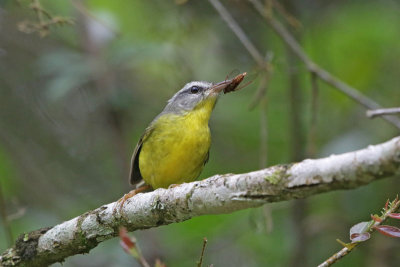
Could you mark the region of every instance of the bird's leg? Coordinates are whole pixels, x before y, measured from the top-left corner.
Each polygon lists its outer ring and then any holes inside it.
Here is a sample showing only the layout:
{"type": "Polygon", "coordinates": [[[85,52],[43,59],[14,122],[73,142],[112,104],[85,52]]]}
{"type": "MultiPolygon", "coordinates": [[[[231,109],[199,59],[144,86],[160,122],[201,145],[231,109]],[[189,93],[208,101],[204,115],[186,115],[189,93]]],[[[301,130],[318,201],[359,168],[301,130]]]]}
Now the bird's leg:
{"type": "Polygon", "coordinates": [[[114,213],[117,208],[118,207],[119,207],[118,210],[120,214],[122,209],[122,208],[126,200],[132,197],[141,192],[145,191],[152,188],[151,187],[150,185],[143,185],[135,189],[130,191],[130,192],[126,194],[121,198],[118,200],[114,208],[114,213]]]}

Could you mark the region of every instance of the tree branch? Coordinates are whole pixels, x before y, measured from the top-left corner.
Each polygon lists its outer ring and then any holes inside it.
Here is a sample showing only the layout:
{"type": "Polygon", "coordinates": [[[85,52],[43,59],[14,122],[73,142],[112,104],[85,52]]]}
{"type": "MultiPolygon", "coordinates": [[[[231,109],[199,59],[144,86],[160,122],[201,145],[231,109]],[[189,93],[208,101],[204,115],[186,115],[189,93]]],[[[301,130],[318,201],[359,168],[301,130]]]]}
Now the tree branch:
{"type": "Polygon", "coordinates": [[[393,108],[380,109],[372,110],[367,110],[366,114],[368,118],[373,118],[377,116],[380,116],[390,114],[400,114],[400,107],[397,107],[393,108]]]}
{"type": "Polygon", "coordinates": [[[53,227],[40,229],[20,236],[13,247],[5,251],[0,257],[0,266],[43,266],[62,261],[69,256],[88,252],[102,242],[118,235],[119,226],[125,226],[130,231],[155,227],[172,223],[181,222],[200,215],[230,213],[234,211],[260,206],[266,203],[307,197],[316,194],[339,189],[348,189],[358,187],[376,180],[382,178],[400,174],[400,136],[387,142],[356,151],[314,160],[308,159],[298,163],[279,165],[249,173],[217,175],[201,181],[186,183],[170,189],[159,189],[152,192],[139,194],[126,201],[121,214],[117,213],[118,209],[113,209],[116,202],[108,204],[53,227]]]}

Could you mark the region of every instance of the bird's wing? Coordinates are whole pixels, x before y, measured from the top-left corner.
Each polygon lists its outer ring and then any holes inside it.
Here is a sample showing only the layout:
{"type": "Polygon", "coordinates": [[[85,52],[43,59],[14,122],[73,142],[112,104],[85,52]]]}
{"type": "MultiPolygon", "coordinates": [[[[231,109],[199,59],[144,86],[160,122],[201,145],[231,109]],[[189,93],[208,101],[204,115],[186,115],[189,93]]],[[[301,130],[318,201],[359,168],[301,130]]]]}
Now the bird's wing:
{"type": "Polygon", "coordinates": [[[149,127],[145,130],[144,134],[141,137],[137,145],[136,146],[131,159],[130,179],[130,183],[137,186],[141,185],[142,177],[139,167],[139,157],[141,150],[143,142],[150,136],[153,130],[153,127],[149,127]]]}

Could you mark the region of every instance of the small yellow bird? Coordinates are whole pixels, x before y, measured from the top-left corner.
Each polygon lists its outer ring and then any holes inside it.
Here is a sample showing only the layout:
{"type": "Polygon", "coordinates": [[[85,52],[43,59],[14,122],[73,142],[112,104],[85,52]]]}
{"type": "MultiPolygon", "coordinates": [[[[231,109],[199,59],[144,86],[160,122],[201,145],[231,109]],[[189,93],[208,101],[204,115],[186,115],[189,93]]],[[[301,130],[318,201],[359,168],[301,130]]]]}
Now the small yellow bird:
{"type": "Polygon", "coordinates": [[[127,198],[147,189],[167,188],[172,185],[195,181],[202,171],[204,166],[208,162],[211,137],[208,122],[219,95],[223,91],[227,93],[235,90],[245,77],[246,73],[242,73],[231,79],[216,84],[202,81],[194,81],[187,84],[170,99],[164,109],[149,125],[136,146],[131,160],[130,183],[138,188],[124,196],[121,208],[127,198]]]}

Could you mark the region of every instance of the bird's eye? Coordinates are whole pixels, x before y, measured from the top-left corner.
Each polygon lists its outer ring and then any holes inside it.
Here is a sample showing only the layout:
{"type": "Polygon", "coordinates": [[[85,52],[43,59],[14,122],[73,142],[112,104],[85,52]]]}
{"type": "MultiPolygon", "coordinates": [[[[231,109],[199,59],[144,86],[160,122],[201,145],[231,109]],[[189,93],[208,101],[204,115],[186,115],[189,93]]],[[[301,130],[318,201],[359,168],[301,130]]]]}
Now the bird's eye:
{"type": "Polygon", "coordinates": [[[200,91],[200,87],[196,86],[192,86],[190,89],[190,91],[192,94],[196,94],[200,91]]]}

